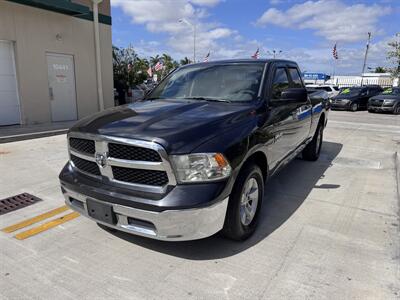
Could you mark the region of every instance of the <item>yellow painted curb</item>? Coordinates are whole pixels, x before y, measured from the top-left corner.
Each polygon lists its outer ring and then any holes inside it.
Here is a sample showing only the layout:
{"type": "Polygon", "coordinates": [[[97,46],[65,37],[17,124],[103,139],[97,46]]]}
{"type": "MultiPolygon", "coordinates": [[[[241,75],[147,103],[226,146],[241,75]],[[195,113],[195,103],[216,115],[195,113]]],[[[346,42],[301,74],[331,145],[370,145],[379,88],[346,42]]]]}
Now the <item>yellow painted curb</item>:
{"type": "Polygon", "coordinates": [[[74,219],[81,215],[77,212],[73,212],[66,215],[48,222],[36,227],[26,231],[20,233],[16,235],[15,234],[15,238],[19,240],[23,240],[30,237],[47,230],[57,226],[66,222],[74,219]]]}
{"type": "Polygon", "coordinates": [[[36,223],[61,213],[69,209],[66,205],[65,205],[58,208],[54,209],[42,214],[26,220],[15,224],[5,228],[4,228],[0,230],[7,233],[11,233],[18,230],[36,223]]]}

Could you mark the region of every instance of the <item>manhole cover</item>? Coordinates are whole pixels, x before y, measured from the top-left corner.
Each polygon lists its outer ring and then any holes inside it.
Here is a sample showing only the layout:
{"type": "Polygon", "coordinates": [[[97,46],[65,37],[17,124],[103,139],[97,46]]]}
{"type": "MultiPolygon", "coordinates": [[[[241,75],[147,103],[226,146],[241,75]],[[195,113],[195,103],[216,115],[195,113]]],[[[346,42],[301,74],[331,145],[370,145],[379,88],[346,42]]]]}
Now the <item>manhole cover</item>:
{"type": "Polygon", "coordinates": [[[18,195],[10,197],[0,200],[0,215],[6,214],[6,213],[17,210],[24,207],[31,205],[39,201],[43,200],[39,198],[32,195],[28,193],[23,193],[18,195]]]}

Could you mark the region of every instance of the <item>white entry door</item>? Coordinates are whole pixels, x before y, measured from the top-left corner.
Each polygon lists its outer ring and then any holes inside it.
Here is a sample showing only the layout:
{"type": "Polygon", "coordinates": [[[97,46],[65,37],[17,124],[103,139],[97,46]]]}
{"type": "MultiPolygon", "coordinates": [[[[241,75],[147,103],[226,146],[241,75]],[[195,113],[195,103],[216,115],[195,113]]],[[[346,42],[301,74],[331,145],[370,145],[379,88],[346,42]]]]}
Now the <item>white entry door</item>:
{"type": "Polygon", "coordinates": [[[47,53],[48,74],[49,92],[52,121],[68,121],[77,119],[76,96],[74,64],[73,56],[61,54],[47,53]]]}
{"type": "Polygon", "coordinates": [[[5,125],[20,124],[20,110],[18,94],[15,63],[14,56],[14,46],[12,42],[8,41],[4,41],[0,40],[0,125],[5,125]]]}

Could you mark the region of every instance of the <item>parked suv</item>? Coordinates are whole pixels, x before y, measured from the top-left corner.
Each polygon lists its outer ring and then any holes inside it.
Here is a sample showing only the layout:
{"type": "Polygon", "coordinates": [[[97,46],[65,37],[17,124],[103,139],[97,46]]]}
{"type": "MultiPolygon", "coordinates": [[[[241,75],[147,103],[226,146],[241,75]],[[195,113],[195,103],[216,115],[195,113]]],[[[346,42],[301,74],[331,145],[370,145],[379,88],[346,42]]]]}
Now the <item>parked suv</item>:
{"type": "Polygon", "coordinates": [[[369,99],[368,106],[368,111],[371,112],[391,112],[395,114],[400,114],[400,87],[392,87],[394,88],[390,88],[386,89],[380,94],[369,99]]]}
{"type": "Polygon", "coordinates": [[[359,109],[363,108],[367,108],[368,100],[369,98],[374,96],[382,92],[384,90],[379,86],[365,86],[361,87],[354,87],[344,88],[340,91],[338,95],[333,98],[331,105],[332,110],[336,109],[345,110],[357,111],[359,109]]]}
{"type": "Polygon", "coordinates": [[[291,61],[279,60],[231,60],[187,65],[171,73],[154,88],[144,101],[107,110],[81,120],[68,132],[69,161],[60,173],[61,189],[68,206],[102,225],[130,233],[152,238],[171,241],[201,239],[222,230],[223,234],[232,239],[241,240],[250,236],[256,228],[263,200],[265,182],[278,170],[299,154],[306,160],[317,161],[321,148],[324,129],[327,123],[327,111],[324,104],[315,98],[311,102],[304,87],[297,64],[291,61]]]}
{"type": "Polygon", "coordinates": [[[322,90],[326,92],[331,99],[339,94],[339,87],[334,85],[326,84],[318,85],[314,84],[311,84],[307,85],[307,88],[313,88],[317,90],[322,90]]]}

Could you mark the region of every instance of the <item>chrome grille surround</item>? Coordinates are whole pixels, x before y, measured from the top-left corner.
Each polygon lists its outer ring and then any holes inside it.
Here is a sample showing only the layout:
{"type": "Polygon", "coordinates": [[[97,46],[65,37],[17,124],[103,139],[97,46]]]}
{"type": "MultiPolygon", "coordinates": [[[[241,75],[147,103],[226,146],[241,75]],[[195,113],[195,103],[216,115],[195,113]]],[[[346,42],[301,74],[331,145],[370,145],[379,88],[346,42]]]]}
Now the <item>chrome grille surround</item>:
{"type": "Polygon", "coordinates": [[[113,182],[118,183],[139,191],[162,194],[166,192],[167,186],[176,186],[176,179],[170,163],[168,155],[165,150],[160,144],[153,142],[115,137],[95,134],[74,132],[70,132],[67,137],[68,141],[68,147],[70,162],[71,166],[76,170],[86,175],[99,179],[104,177],[113,182]],[[168,183],[163,186],[157,186],[120,181],[115,179],[112,169],[113,166],[120,167],[147,170],[162,171],[166,172],[168,179],[168,183]],[[160,162],[130,160],[109,157],[108,144],[113,143],[129,146],[151,149],[157,152],[161,158],[160,162]],[[95,154],[90,154],[76,151],[76,150],[70,147],[69,140],[71,138],[77,138],[91,140],[95,141],[95,154]],[[101,176],[97,176],[93,174],[82,171],[75,166],[71,159],[71,154],[85,160],[96,163],[99,167],[101,176]],[[96,155],[105,155],[105,166],[100,166],[96,159],[96,155]]]}

